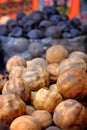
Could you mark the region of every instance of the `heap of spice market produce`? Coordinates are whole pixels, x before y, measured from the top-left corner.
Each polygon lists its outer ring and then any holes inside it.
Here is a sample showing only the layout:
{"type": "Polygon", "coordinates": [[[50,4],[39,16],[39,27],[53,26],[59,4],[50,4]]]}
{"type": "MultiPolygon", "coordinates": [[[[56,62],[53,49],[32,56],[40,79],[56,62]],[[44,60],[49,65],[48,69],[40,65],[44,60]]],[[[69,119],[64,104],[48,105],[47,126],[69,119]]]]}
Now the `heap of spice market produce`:
{"type": "Polygon", "coordinates": [[[6,129],[15,130],[25,130],[23,129],[30,130],[86,130],[87,128],[87,54],[83,52],[79,51],[74,51],[70,53],[61,45],[55,45],[50,47],[49,47],[46,52],[46,57],[44,58],[38,57],[31,60],[27,60],[27,61],[20,56],[17,55],[13,56],[7,61],[6,66],[6,74],[0,74],[0,94],[1,92],[0,99],[0,125],[6,129]]]}
{"type": "MultiPolygon", "coordinates": [[[[27,15],[23,12],[18,13],[16,19],[14,20],[10,19],[6,19],[6,24],[3,25],[3,24],[0,25],[0,34],[1,36],[16,37],[14,38],[24,37],[28,39],[42,39],[47,37],[51,37],[57,39],[62,39],[73,38],[87,34],[87,25],[82,25],[79,19],[80,18],[75,18],[71,20],[69,20],[68,16],[65,14],[60,14],[55,8],[51,7],[44,7],[42,11],[33,11],[31,14],[27,15]]],[[[4,19],[3,21],[2,23],[4,23],[4,19]]]]}
{"type": "MultiPolygon", "coordinates": [[[[72,51],[68,51],[63,45],[54,44],[46,48],[44,56],[41,57],[40,55],[32,58],[32,59],[27,60],[21,56],[16,54],[8,59],[5,65],[5,73],[0,73],[0,129],[4,130],[25,130],[23,129],[30,130],[87,130],[87,54],[84,52],[76,50],[72,51]]],[[[44,7],[42,11],[35,11],[28,15],[22,12],[18,13],[15,20],[9,19],[5,21],[5,24],[0,24],[0,36],[5,38],[6,37],[18,39],[19,38],[34,39],[34,40],[47,38],[58,39],[72,39],[79,36],[86,35],[87,33],[87,25],[82,25],[78,17],[71,20],[69,20],[67,15],[63,14],[60,14],[57,10],[52,7],[44,7]]],[[[41,44],[37,44],[39,49],[40,45],[41,44]]],[[[9,53],[10,55],[10,50],[9,53]]]]}

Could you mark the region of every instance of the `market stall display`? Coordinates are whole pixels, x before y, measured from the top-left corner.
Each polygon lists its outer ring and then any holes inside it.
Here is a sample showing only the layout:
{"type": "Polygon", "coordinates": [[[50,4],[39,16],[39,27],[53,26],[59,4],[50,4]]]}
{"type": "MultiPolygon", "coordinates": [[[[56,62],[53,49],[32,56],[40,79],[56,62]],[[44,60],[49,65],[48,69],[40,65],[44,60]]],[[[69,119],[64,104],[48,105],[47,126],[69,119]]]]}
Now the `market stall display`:
{"type": "MultiPolygon", "coordinates": [[[[65,14],[60,14],[55,8],[51,7],[44,7],[42,11],[33,11],[31,14],[27,15],[23,12],[19,12],[17,15],[15,20],[9,19],[11,20],[8,20],[7,24],[0,24],[0,38],[1,52],[4,58],[3,59],[3,64],[5,65],[8,59],[16,54],[21,56],[27,60],[37,57],[45,57],[45,53],[47,49],[48,48],[53,45],[58,44],[62,45],[70,52],[76,50],[82,51],[87,53],[87,47],[86,43],[87,39],[87,25],[82,24],[79,18],[75,18],[71,20],[69,20],[68,16],[65,14]],[[10,50],[10,54],[9,52],[10,50]]],[[[3,66],[2,68],[3,71],[3,66]]]]}
{"type": "Polygon", "coordinates": [[[5,81],[2,87],[1,92],[0,98],[1,106],[1,111],[0,122],[4,123],[5,125],[9,126],[10,129],[14,130],[17,126],[18,130],[22,130],[26,127],[27,130],[30,129],[37,130],[52,130],[50,129],[59,130],[79,130],[79,129],[83,130],[87,129],[87,74],[87,54],[83,52],[79,51],[73,51],[69,54],[67,49],[60,45],[53,45],[46,50],[46,57],[44,58],[34,58],[31,60],[26,61],[19,55],[16,61],[15,58],[17,56],[13,56],[7,61],[6,65],[7,67],[10,63],[12,64],[10,71],[6,67],[7,75],[3,74],[4,77],[5,75],[5,81]],[[56,47],[62,48],[62,52],[61,50],[58,49],[58,54],[61,51],[60,57],[57,57],[57,61],[56,59],[55,61],[56,57],[55,53],[50,53],[50,49],[51,50],[55,48],[56,47]],[[20,59],[22,58],[22,61],[25,61],[26,65],[27,66],[20,65],[20,59]],[[53,56],[52,57],[52,62],[49,62],[48,53],[53,56]],[[23,122],[22,125],[18,122],[23,122]],[[66,57],[66,53],[67,51],[67,55],[66,57]],[[12,115],[9,113],[13,113],[12,115]],[[63,69],[63,71],[60,70],[63,69]]]}
{"type": "Polygon", "coordinates": [[[5,25],[1,24],[0,27],[0,35],[5,36],[13,37],[17,38],[20,37],[24,37],[30,39],[41,39],[46,37],[50,37],[58,39],[63,38],[63,39],[70,38],[74,38],[78,36],[83,36],[81,35],[87,34],[87,25],[82,25],[79,18],[75,18],[71,20],[69,20],[68,16],[65,14],[60,14],[55,8],[51,7],[45,7],[44,6],[43,11],[34,11],[29,15],[24,14],[26,13],[21,12],[17,14],[16,20],[8,20],[7,24],[5,25]]]}
{"type": "Polygon", "coordinates": [[[25,130],[23,129],[30,130],[83,130],[87,129],[87,42],[86,44],[87,38],[87,25],[82,24],[79,18],[75,18],[71,20],[64,14],[60,14],[55,8],[51,7],[44,7],[43,11],[35,11],[28,15],[23,12],[18,13],[16,19],[12,21],[12,19],[8,20],[6,24],[4,23],[0,25],[0,52],[1,56],[0,60],[1,60],[0,64],[1,68],[0,81],[0,122],[10,128],[10,130],[25,130]]]}

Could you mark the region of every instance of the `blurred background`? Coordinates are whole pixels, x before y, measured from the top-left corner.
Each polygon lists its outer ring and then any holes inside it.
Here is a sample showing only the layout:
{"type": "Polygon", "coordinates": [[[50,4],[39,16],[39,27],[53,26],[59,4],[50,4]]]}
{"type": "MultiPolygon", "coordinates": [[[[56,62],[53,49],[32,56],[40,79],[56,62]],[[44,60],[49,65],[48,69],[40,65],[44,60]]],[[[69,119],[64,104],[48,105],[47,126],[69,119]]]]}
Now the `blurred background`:
{"type": "Polygon", "coordinates": [[[84,23],[86,23],[87,19],[87,7],[86,9],[87,4],[87,0],[0,0],[0,19],[3,16],[7,16],[7,15],[14,19],[15,19],[16,16],[18,12],[22,11],[26,13],[26,14],[30,14],[32,11],[37,10],[42,10],[44,6],[53,6],[61,12],[59,13],[66,13],[69,17],[71,19],[75,17],[80,17],[81,21],[84,23]]]}

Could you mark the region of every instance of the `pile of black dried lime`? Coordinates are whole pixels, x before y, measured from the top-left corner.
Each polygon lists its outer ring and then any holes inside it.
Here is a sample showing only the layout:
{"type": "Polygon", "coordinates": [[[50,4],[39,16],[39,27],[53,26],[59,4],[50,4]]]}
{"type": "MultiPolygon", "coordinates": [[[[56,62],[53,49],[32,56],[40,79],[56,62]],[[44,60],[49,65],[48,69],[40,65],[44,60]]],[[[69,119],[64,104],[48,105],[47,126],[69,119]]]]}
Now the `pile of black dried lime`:
{"type": "Polygon", "coordinates": [[[16,20],[9,20],[7,23],[7,25],[0,25],[0,36],[6,36],[13,37],[17,38],[22,37],[29,39],[42,39],[48,37],[50,37],[54,39],[66,39],[73,38],[87,34],[87,25],[82,25],[79,19],[80,18],[75,18],[71,20],[69,20],[68,16],[65,14],[60,14],[55,8],[51,7],[44,7],[42,11],[35,11],[30,14],[31,15],[25,16],[27,15],[22,12],[19,12],[17,15],[16,20]]]}

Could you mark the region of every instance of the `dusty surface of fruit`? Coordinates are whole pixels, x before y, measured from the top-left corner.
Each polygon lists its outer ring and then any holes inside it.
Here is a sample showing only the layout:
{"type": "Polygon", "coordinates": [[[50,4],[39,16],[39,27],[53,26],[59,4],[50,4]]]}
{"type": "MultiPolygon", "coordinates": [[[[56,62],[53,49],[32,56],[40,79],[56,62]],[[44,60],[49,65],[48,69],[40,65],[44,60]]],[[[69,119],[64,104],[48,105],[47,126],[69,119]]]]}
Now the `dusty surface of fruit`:
{"type": "Polygon", "coordinates": [[[14,78],[9,80],[8,80],[4,86],[2,92],[2,94],[9,93],[13,93],[17,95],[25,102],[29,102],[30,101],[31,93],[28,83],[24,80],[20,78],[14,78]]]}
{"type": "Polygon", "coordinates": [[[68,56],[68,52],[63,46],[59,45],[55,45],[47,49],[46,54],[46,59],[48,62],[49,63],[59,63],[68,56]]]}
{"type": "Polygon", "coordinates": [[[35,95],[34,93],[32,98],[33,102],[32,102],[34,107],[36,108],[34,109],[41,110],[46,110],[50,112],[53,112],[55,108],[57,105],[58,104],[61,102],[62,102],[63,99],[61,95],[58,91],[51,91],[47,89],[43,88],[39,89],[36,93],[35,91],[35,95]]]}
{"type": "Polygon", "coordinates": [[[51,125],[52,123],[52,117],[51,113],[47,112],[49,111],[43,110],[37,110],[33,112],[32,115],[41,125],[41,128],[44,129],[51,125]]]}
{"type": "Polygon", "coordinates": [[[60,74],[57,80],[57,88],[58,90],[65,99],[67,98],[71,98],[72,100],[72,98],[78,100],[82,100],[87,94],[87,75],[85,71],[81,69],[73,68],[75,69],[69,69],[64,72],[65,73],[60,74]]]}
{"type": "Polygon", "coordinates": [[[84,128],[87,124],[87,115],[86,117],[87,113],[87,109],[81,104],[75,100],[71,99],[68,99],[64,101],[57,106],[54,111],[53,120],[55,124],[59,127],[63,129],[72,129],[74,130],[74,128],[77,128],[77,130],[81,129],[79,128],[84,128]]]}
{"type": "Polygon", "coordinates": [[[13,121],[10,126],[10,130],[16,130],[14,129],[19,130],[24,130],[26,127],[26,130],[41,130],[41,126],[40,125],[32,116],[24,115],[22,116],[21,116],[17,118],[14,120],[13,121]]]}
{"type": "Polygon", "coordinates": [[[10,124],[15,118],[24,114],[26,110],[26,106],[24,102],[22,102],[24,101],[20,99],[19,96],[16,95],[11,93],[7,93],[9,94],[0,95],[0,107],[1,105],[0,110],[0,122],[4,123],[8,125],[10,125],[10,124]]]}
{"type": "Polygon", "coordinates": [[[18,56],[14,56],[12,57],[8,60],[8,61],[6,65],[6,70],[9,74],[10,73],[13,66],[22,66],[26,67],[26,62],[22,57],[18,56]]]}

